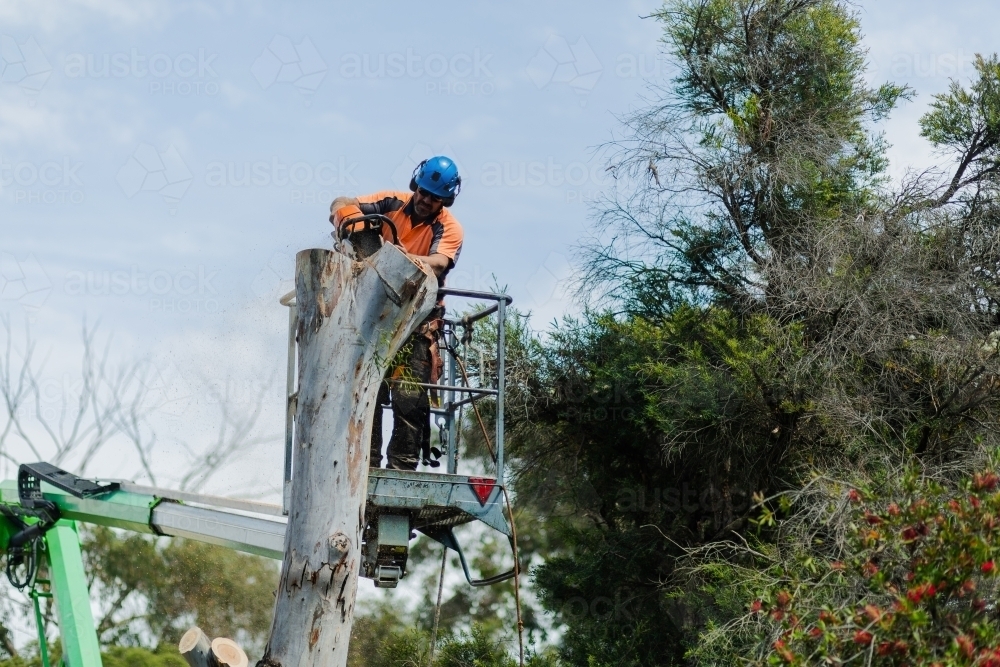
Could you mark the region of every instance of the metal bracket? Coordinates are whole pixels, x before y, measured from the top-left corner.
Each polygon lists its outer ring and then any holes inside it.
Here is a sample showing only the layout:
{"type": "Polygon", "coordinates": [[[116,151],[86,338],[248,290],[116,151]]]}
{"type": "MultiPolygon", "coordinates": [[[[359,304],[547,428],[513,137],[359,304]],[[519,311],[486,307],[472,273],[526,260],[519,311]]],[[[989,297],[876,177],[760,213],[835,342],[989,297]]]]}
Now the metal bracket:
{"type": "Polygon", "coordinates": [[[54,506],[43,498],[41,490],[41,481],[48,483],[78,498],[87,498],[115,491],[120,488],[120,484],[116,482],[101,485],[89,480],[83,479],[46,462],[38,462],[27,464],[20,464],[18,474],[18,494],[21,505],[27,508],[46,507],[45,503],[54,506]]]}
{"type": "Polygon", "coordinates": [[[458,553],[465,577],[470,585],[476,587],[491,585],[502,582],[514,577],[518,566],[515,562],[515,567],[508,571],[492,577],[478,580],[473,580],[465,557],[460,545],[455,536],[452,529],[450,527],[440,530],[422,529],[418,529],[426,535],[458,553]]]}

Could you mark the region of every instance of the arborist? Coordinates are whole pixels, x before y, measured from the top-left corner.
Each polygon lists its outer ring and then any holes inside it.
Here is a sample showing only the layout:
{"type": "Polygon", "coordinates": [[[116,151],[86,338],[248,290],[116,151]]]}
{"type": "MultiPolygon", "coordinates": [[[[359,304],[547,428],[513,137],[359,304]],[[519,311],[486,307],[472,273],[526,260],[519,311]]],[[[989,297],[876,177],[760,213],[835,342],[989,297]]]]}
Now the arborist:
{"type": "MultiPolygon", "coordinates": [[[[410,181],[409,192],[383,191],[355,198],[339,197],[332,202],[330,220],[338,231],[344,222],[362,215],[380,214],[387,216],[395,226],[400,247],[415,261],[433,270],[442,287],[447,274],[457,262],[463,244],[463,230],[457,219],[447,210],[460,192],[461,179],[454,161],[444,155],[427,158],[416,166],[410,181]]],[[[445,311],[443,300],[439,300],[435,308],[404,345],[388,378],[380,385],[371,440],[371,466],[380,468],[382,459],[382,406],[391,402],[394,417],[392,434],[386,454],[388,469],[415,470],[422,454],[424,463],[437,467],[437,462],[431,458],[430,435],[430,402],[426,388],[417,386],[415,382],[436,384],[444,366],[437,348],[445,311]]],[[[385,241],[393,242],[391,231],[383,225],[382,236],[385,241]]]]}

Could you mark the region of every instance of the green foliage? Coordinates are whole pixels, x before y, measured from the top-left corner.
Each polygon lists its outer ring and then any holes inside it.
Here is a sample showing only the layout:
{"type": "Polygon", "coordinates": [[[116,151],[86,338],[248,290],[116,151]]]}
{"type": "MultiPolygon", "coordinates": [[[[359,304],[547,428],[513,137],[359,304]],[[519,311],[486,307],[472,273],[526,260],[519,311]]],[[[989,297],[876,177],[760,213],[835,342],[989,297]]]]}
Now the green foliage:
{"type": "Polygon", "coordinates": [[[932,482],[911,471],[895,499],[883,493],[875,498],[853,489],[847,494],[851,506],[843,559],[815,558],[809,568],[796,567],[794,578],[782,577],[763,589],[761,597],[750,605],[750,613],[766,618],[762,629],[770,644],[760,664],[955,665],[1000,665],[1000,625],[995,606],[1000,550],[1000,478],[993,472],[979,473],[955,487],[932,482]]]}
{"type": "Polygon", "coordinates": [[[588,247],[587,281],[620,299],[632,312],[658,316],[680,301],[727,303],[743,307],[765,288],[758,274],[774,259],[790,257],[801,251],[799,234],[823,222],[860,214],[878,199],[887,164],[883,139],[870,131],[871,123],[881,119],[910,92],[905,87],[888,84],[872,89],[865,80],[865,58],[857,17],[850,4],[839,0],[668,0],[654,16],[663,24],[665,48],[679,68],[674,84],[648,106],[626,119],[627,140],[617,144],[611,167],[623,177],[599,219],[599,239],[588,247]]]}
{"type": "MultiPolygon", "coordinates": [[[[1000,63],[995,56],[987,59],[977,55],[974,63],[978,76],[969,90],[956,81],[951,82],[948,93],[935,95],[930,112],[921,118],[921,134],[938,147],[963,152],[969,146],[977,142],[995,151],[1000,138],[1000,63]]],[[[997,159],[995,154],[989,157],[997,159]]]]}
{"type": "Polygon", "coordinates": [[[187,663],[177,651],[174,645],[169,645],[154,651],[138,647],[112,647],[102,654],[102,661],[103,667],[186,667],[187,663]]]}
{"type": "MultiPolygon", "coordinates": [[[[505,639],[480,624],[473,624],[469,632],[447,635],[439,639],[433,663],[429,664],[430,634],[418,628],[405,626],[389,607],[381,607],[373,613],[358,617],[353,633],[348,666],[354,667],[514,667],[517,663],[508,652],[505,639]]],[[[532,656],[532,660],[525,663],[537,667],[546,667],[552,663],[550,656],[532,656]]]]}
{"type": "MultiPolygon", "coordinates": [[[[137,647],[111,647],[101,654],[103,667],[187,667],[187,664],[174,647],[170,646],[154,650],[137,647]]],[[[16,658],[0,661],[0,667],[41,667],[41,658],[36,655],[30,659],[16,658]]],[[[55,665],[59,664],[60,656],[58,644],[50,654],[50,664],[55,665]]]]}
{"type": "Polygon", "coordinates": [[[546,526],[550,555],[532,574],[542,602],[563,626],[559,658],[570,665],[733,664],[759,657],[760,620],[745,614],[751,595],[793,572],[808,580],[844,545],[844,531],[821,523],[828,478],[860,476],[888,494],[900,461],[954,482],[1000,442],[1000,360],[995,329],[1000,318],[1000,274],[994,269],[1000,249],[1000,200],[995,181],[1000,66],[995,58],[978,60],[976,80],[937,98],[922,125],[926,138],[956,157],[954,176],[939,183],[921,178],[892,187],[886,175],[885,145],[873,125],[910,94],[903,85],[868,86],[856,9],[841,0],[668,0],[656,15],[679,74],[649,105],[626,120],[625,138],[611,149],[616,186],[597,218],[597,239],[585,249],[584,284],[609,307],[560,324],[541,338],[515,332],[507,430],[519,506],[527,504],[546,526]]]}
{"type": "Polygon", "coordinates": [[[783,364],[801,355],[802,335],[798,325],[784,327],[757,315],[741,321],[725,310],[680,307],[660,323],[595,315],[578,322],[568,322],[550,333],[550,344],[534,361],[539,369],[535,384],[545,390],[525,397],[512,389],[511,403],[534,405],[530,419],[511,418],[508,434],[518,470],[518,503],[536,507],[556,530],[551,543],[559,550],[534,571],[534,580],[546,609],[567,625],[562,643],[562,657],[568,664],[648,664],[680,652],[688,613],[659,585],[670,576],[681,546],[700,544],[746,523],[754,493],[769,484],[764,463],[786,448],[796,419],[806,409],[793,386],[782,389],[783,364]],[[773,389],[765,395],[762,384],[773,389]]]}
{"type": "Polygon", "coordinates": [[[443,642],[435,659],[435,667],[514,667],[517,663],[506,651],[502,643],[479,625],[473,626],[470,633],[449,637],[443,642]]]}

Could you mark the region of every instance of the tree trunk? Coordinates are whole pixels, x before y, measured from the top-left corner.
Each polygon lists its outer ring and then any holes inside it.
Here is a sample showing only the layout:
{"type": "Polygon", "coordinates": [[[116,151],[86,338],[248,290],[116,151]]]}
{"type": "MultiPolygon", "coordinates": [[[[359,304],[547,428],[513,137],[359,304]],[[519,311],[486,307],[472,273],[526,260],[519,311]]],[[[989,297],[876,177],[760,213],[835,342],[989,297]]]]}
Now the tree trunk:
{"type": "Polygon", "coordinates": [[[296,259],[296,296],[298,312],[298,394],[291,502],[284,558],[269,642],[258,667],[342,667],[346,665],[360,565],[360,544],[364,520],[371,431],[378,387],[388,363],[419,323],[428,315],[436,300],[437,280],[394,246],[387,244],[369,258],[357,262],[344,252],[313,249],[299,252],[296,259]]]}

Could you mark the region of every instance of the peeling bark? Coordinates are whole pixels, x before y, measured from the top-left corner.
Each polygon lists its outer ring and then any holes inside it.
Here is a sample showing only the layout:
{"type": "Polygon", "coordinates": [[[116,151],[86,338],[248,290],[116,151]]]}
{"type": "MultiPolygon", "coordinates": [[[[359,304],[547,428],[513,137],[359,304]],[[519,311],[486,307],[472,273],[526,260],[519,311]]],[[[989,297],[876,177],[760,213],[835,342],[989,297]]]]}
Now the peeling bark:
{"type": "Polygon", "coordinates": [[[360,546],[366,497],[370,438],[377,393],[386,365],[435,304],[437,280],[394,246],[385,244],[376,254],[358,262],[344,252],[314,249],[299,252],[296,259],[296,294],[299,322],[297,334],[299,382],[290,513],[282,570],[269,642],[258,667],[345,667],[361,560],[360,546]]]}

